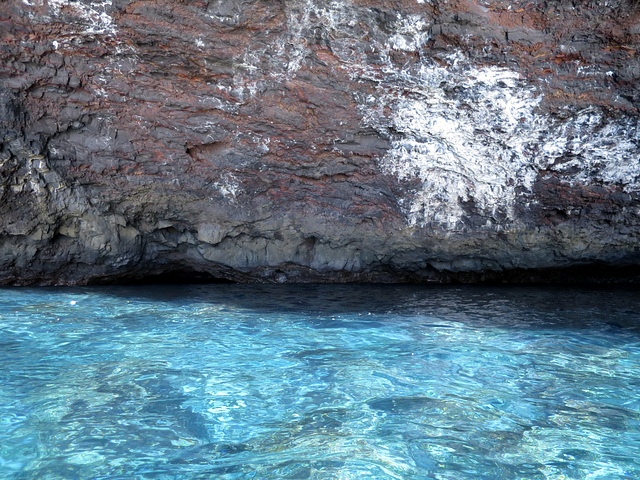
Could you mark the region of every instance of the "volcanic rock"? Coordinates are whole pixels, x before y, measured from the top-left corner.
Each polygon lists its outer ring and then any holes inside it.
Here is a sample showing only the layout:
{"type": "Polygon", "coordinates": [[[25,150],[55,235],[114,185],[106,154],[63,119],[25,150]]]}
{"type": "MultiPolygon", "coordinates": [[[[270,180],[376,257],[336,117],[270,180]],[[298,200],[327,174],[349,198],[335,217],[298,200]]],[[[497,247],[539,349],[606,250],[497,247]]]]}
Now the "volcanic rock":
{"type": "Polygon", "coordinates": [[[78,284],[132,281],[158,275],[165,278],[281,282],[306,281],[453,281],[611,278],[613,270],[634,279],[640,270],[640,56],[640,5],[636,1],[551,0],[5,0],[0,3],[0,284],[78,284]]]}

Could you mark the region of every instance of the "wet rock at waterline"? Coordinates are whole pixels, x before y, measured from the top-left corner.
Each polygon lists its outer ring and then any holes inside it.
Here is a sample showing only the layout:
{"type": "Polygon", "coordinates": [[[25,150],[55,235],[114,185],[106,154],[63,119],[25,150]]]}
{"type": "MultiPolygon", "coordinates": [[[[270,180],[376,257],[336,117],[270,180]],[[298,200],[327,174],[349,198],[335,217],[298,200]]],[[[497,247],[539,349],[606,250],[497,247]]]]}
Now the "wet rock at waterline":
{"type": "Polygon", "coordinates": [[[244,281],[356,281],[459,280],[552,278],[564,269],[579,276],[607,278],[611,268],[620,267],[632,276],[640,262],[640,134],[638,123],[640,100],[640,5],[626,0],[595,1],[319,0],[172,1],[164,0],[8,0],[0,3],[0,282],[4,284],[67,284],[120,281],[165,274],[244,281]]]}

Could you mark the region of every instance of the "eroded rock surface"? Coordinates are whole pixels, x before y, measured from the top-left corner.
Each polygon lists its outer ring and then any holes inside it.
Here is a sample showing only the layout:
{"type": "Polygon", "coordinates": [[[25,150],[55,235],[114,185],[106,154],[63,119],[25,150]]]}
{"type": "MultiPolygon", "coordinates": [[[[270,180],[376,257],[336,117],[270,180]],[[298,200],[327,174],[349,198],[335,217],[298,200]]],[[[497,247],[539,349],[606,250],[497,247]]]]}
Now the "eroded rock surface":
{"type": "Polygon", "coordinates": [[[72,284],[124,280],[166,273],[199,274],[239,281],[334,281],[477,280],[485,278],[528,278],[529,273],[580,266],[639,266],[640,224],[640,5],[626,0],[514,0],[202,0],[4,0],[0,5],[0,284],[72,284]]]}

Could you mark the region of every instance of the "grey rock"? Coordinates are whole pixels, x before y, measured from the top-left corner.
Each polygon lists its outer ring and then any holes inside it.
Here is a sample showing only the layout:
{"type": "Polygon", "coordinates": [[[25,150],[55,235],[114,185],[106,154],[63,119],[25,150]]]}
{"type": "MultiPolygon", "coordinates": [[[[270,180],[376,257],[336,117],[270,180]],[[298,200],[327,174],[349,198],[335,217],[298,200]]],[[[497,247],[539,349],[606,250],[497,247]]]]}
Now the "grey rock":
{"type": "Polygon", "coordinates": [[[463,8],[456,2],[352,0],[337,3],[321,0],[167,2],[29,2],[10,0],[0,3],[3,33],[0,53],[0,284],[79,284],[128,281],[156,275],[263,282],[625,280],[638,279],[640,219],[640,55],[640,9],[623,1],[587,2],[472,1],[463,8]]]}

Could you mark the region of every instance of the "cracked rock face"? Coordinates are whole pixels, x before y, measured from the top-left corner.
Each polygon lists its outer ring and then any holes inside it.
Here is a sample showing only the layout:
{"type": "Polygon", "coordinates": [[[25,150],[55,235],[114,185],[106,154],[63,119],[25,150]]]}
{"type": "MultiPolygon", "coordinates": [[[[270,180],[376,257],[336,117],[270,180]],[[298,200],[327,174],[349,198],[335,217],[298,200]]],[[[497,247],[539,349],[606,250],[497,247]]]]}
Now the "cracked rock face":
{"type": "Polygon", "coordinates": [[[0,284],[76,284],[123,281],[164,274],[246,281],[469,281],[504,278],[516,281],[579,267],[598,276],[590,267],[640,267],[640,7],[635,1],[549,0],[242,0],[4,0],[0,5],[0,284]]]}

